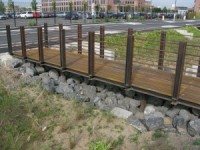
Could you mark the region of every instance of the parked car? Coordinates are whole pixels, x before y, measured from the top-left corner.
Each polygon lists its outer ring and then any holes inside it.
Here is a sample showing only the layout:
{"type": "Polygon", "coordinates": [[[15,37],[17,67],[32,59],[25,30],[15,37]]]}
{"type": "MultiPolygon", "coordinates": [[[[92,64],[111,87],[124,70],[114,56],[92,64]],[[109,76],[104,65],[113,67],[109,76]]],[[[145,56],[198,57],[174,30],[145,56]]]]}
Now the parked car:
{"type": "Polygon", "coordinates": [[[38,12],[32,12],[33,18],[40,18],[41,16],[42,15],[38,12]]]}
{"type": "Polygon", "coordinates": [[[49,16],[49,14],[44,12],[42,14],[41,12],[41,17],[44,18],[48,18],[49,16]]]}
{"type": "Polygon", "coordinates": [[[70,20],[78,20],[79,18],[79,16],[77,12],[68,12],[65,17],[65,19],[70,20]]]}
{"type": "Polygon", "coordinates": [[[24,12],[20,14],[20,18],[26,18],[24,19],[33,18],[33,13],[29,11],[28,12],[24,12]]]}
{"type": "Polygon", "coordinates": [[[107,15],[108,18],[113,18],[115,14],[112,12],[108,12],[107,15]]]}
{"type": "Polygon", "coordinates": [[[57,17],[65,18],[67,14],[66,12],[57,12],[56,14],[56,18],[57,17]]]}
{"type": "Polygon", "coordinates": [[[92,14],[90,12],[86,12],[86,18],[88,19],[92,19],[92,14]]]}
{"type": "Polygon", "coordinates": [[[54,16],[54,12],[49,12],[48,15],[50,17],[54,17],[55,16],[56,18],[56,13],[54,16]]]}
{"type": "Polygon", "coordinates": [[[6,20],[7,18],[5,14],[0,12],[0,20],[6,20]]]}
{"type": "Polygon", "coordinates": [[[16,18],[20,18],[20,13],[17,13],[15,14],[16,18]]]}

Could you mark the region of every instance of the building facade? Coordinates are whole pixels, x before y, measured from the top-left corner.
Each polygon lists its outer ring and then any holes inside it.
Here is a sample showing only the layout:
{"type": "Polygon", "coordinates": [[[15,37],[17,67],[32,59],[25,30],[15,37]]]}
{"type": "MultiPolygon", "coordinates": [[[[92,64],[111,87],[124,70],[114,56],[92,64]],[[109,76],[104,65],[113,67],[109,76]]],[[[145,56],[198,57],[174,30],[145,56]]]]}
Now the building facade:
{"type": "MultiPolygon", "coordinates": [[[[122,12],[134,10],[140,10],[145,3],[145,0],[56,0],[56,11],[59,12],[64,12],[69,11],[69,6],[70,2],[72,2],[74,11],[83,11],[83,6],[86,1],[87,5],[87,11],[91,12],[93,10],[98,6],[99,6],[99,11],[103,11],[103,12],[107,11],[118,12],[118,11],[122,12]]],[[[52,12],[52,0],[41,0],[41,11],[44,12],[52,12]]]]}
{"type": "Polygon", "coordinates": [[[195,0],[194,11],[194,12],[198,13],[196,12],[200,12],[200,0],[195,0]]]}

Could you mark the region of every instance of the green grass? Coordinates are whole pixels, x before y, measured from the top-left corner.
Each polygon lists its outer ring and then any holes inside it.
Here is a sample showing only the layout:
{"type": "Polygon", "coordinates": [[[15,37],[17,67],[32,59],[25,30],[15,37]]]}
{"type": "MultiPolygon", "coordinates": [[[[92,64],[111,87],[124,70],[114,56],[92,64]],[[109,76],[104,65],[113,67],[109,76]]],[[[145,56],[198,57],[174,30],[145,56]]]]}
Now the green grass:
{"type": "Polygon", "coordinates": [[[200,139],[196,139],[193,143],[193,145],[200,146],[200,139]]]}
{"type": "Polygon", "coordinates": [[[91,142],[91,144],[89,146],[89,150],[113,150],[117,148],[123,144],[124,140],[124,136],[120,135],[116,140],[111,139],[106,142],[102,139],[96,140],[91,142]]]}
{"type": "Polygon", "coordinates": [[[32,143],[37,139],[37,140],[42,139],[42,134],[40,130],[33,120],[26,115],[27,114],[29,113],[28,108],[26,104],[22,102],[21,98],[22,98],[20,94],[16,95],[13,95],[8,92],[3,86],[3,85],[0,80],[0,111],[1,109],[0,116],[0,127],[1,125],[0,132],[0,145],[1,149],[16,149],[14,150],[22,149],[26,149],[27,146],[32,143]]]}
{"type": "Polygon", "coordinates": [[[138,130],[137,131],[137,132],[129,137],[130,142],[132,142],[138,144],[138,142],[139,138],[142,133],[138,130]]]}
{"type": "Polygon", "coordinates": [[[159,130],[156,130],[152,135],[152,140],[155,141],[161,138],[166,138],[167,136],[168,135],[164,132],[159,130]]]}

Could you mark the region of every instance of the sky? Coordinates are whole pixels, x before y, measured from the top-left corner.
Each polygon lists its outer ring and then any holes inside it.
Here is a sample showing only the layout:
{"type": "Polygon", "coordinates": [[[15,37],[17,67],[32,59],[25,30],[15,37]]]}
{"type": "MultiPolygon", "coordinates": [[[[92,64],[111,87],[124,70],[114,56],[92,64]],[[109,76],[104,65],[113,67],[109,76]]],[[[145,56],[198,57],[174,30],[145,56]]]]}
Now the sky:
{"type": "MultiPolygon", "coordinates": [[[[165,6],[169,8],[171,8],[173,3],[174,4],[175,4],[175,0],[152,0],[152,4],[155,6],[157,6],[161,7],[161,8],[165,6]]],[[[194,0],[176,0],[176,5],[177,7],[182,6],[192,8],[194,5],[194,0]]]]}

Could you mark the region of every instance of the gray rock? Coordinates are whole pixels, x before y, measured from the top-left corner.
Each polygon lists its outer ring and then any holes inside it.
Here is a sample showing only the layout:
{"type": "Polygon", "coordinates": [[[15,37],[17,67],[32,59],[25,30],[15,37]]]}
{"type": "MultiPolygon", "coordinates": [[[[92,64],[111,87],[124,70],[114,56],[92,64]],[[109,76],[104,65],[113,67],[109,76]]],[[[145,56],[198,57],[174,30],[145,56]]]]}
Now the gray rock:
{"type": "Polygon", "coordinates": [[[117,100],[116,97],[107,97],[105,100],[105,104],[111,106],[115,106],[117,104],[117,100]]]}
{"type": "Polygon", "coordinates": [[[26,68],[27,67],[34,67],[34,64],[29,62],[25,63],[21,66],[24,67],[26,68]]]}
{"type": "Polygon", "coordinates": [[[107,97],[116,97],[116,94],[113,92],[107,92],[106,95],[107,93],[107,97]]]}
{"type": "Polygon", "coordinates": [[[177,131],[177,129],[172,127],[166,127],[160,130],[163,130],[161,131],[167,132],[176,133],[177,131]]]}
{"type": "Polygon", "coordinates": [[[76,100],[77,100],[81,102],[86,102],[86,103],[90,102],[90,98],[86,96],[82,95],[77,95],[76,100]]]}
{"type": "Polygon", "coordinates": [[[147,115],[149,115],[155,113],[155,111],[156,111],[154,106],[152,105],[147,105],[144,110],[144,114],[147,115]]]}
{"type": "Polygon", "coordinates": [[[104,100],[106,98],[106,94],[104,93],[97,93],[97,96],[102,99],[104,100]]]}
{"type": "Polygon", "coordinates": [[[60,77],[59,75],[58,82],[65,83],[66,81],[66,76],[65,75],[61,75],[60,77]]]}
{"type": "Polygon", "coordinates": [[[42,79],[42,84],[43,88],[50,92],[55,92],[55,84],[54,80],[49,78],[50,77],[47,77],[42,79]]]}
{"type": "Polygon", "coordinates": [[[164,102],[163,101],[162,99],[151,96],[149,96],[147,102],[149,104],[151,104],[155,106],[162,106],[164,102]]]}
{"type": "Polygon", "coordinates": [[[65,87],[68,87],[68,84],[66,83],[60,82],[58,86],[55,87],[55,89],[56,93],[63,94],[64,94],[64,91],[65,87]]]}
{"type": "Polygon", "coordinates": [[[100,100],[101,102],[101,98],[97,96],[98,97],[95,97],[93,101],[94,105],[96,105],[100,100]]]}
{"type": "Polygon", "coordinates": [[[114,107],[111,112],[112,114],[120,118],[127,119],[132,115],[132,112],[126,110],[118,107],[114,107]]]}
{"type": "Polygon", "coordinates": [[[187,129],[185,129],[187,128],[177,127],[177,132],[180,134],[185,135],[189,135],[187,133],[187,129]]]}
{"type": "Polygon", "coordinates": [[[83,94],[91,99],[91,100],[95,98],[97,94],[96,93],[96,87],[94,86],[87,85],[83,85],[82,88],[83,94]]]}
{"type": "Polygon", "coordinates": [[[17,68],[21,66],[22,64],[22,60],[15,58],[13,60],[12,58],[11,64],[10,64],[12,68],[17,68]]]}
{"type": "Polygon", "coordinates": [[[103,104],[98,107],[98,108],[103,111],[110,111],[112,108],[110,106],[103,104]]]}
{"type": "Polygon", "coordinates": [[[193,136],[200,135],[200,119],[196,119],[198,120],[193,120],[189,122],[187,132],[188,130],[189,135],[193,136]]]}
{"type": "Polygon", "coordinates": [[[146,132],[147,130],[145,126],[143,125],[141,121],[133,116],[131,116],[127,119],[128,121],[128,123],[138,130],[142,132],[146,132]]]}
{"type": "Polygon", "coordinates": [[[30,76],[34,76],[36,73],[36,71],[34,67],[30,66],[31,67],[26,67],[26,74],[30,76]]]}
{"type": "Polygon", "coordinates": [[[118,101],[120,100],[124,100],[124,96],[120,93],[118,93],[117,92],[116,97],[118,101]]]}
{"type": "Polygon", "coordinates": [[[177,117],[176,115],[173,119],[172,123],[173,127],[178,128],[176,127],[185,128],[186,127],[186,123],[183,117],[179,115],[177,117]]]}
{"type": "Polygon", "coordinates": [[[144,120],[144,113],[138,111],[138,112],[135,113],[135,117],[141,120],[144,120]]]}
{"type": "Polygon", "coordinates": [[[200,110],[193,108],[192,109],[192,113],[197,116],[200,116],[200,110]]]}
{"type": "Polygon", "coordinates": [[[131,98],[134,98],[135,94],[135,92],[131,90],[125,90],[125,95],[131,98]]]}
{"type": "Polygon", "coordinates": [[[154,113],[147,115],[144,116],[144,122],[147,127],[149,131],[155,130],[163,128],[164,118],[163,114],[159,112],[154,112],[154,113]]]}
{"type": "Polygon", "coordinates": [[[155,107],[155,110],[160,112],[165,115],[168,110],[168,108],[164,106],[157,106],[159,107],[155,107]]]}
{"type": "Polygon", "coordinates": [[[26,70],[26,67],[21,67],[18,69],[19,71],[20,72],[23,74],[25,74],[26,70]]]}
{"type": "Polygon", "coordinates": [[[102,92],[105,88],[104,84],[101,84],[96,86],[96,91],[98,92],[102,92]]]}
{"type": "Polygon", "coordinates": [[[44,67],[38,66],[36,66],[35,69],[36,70],[37,74],[41,74],[45,72],[45,71],[44,67]]]}
{"type": "MultiPolygon", "coordinates": [[[[80,84],[80,81],[76,79],[72,78],[68,78],[70,79],[67,79],[67,83],[70,85],[74,85],[73,86],[77,84],[80,84]]],[[[87,84],[82,84],[85,85],[87,84]]]]}
{"type": "Polygon", "coordinates": [[[33,76],[31,79],[31,80],[30,84],[34,85],[38,84],[41,80],[42,79],[38,76],[33,76]]]}
{"type": "Polygon", "coordinates": [[[139,100],[131,99],[130,100],[130,108],[128,109],[132,109],[137,108],[140,106],[140,101],[139,100]]]}
{"type": "Polygon", "coordinates": [[[129,108],[129,112],[130,110],[133,114],[134,116],[138,111],[139,113],[140,109],[136,107],[137,108],[132,107],[134,108],[129,108]]]}
{"type": "Polygon", "coordinates": [[[179,113],[180,114],[178,115],[183,117],[185,122],[189,121],[190,119],[191,121],[191,116],[190,112],[184,109],[181,109],[179,113]]]}
{"type": "Polygon", "coordinates": [[[166,112],[166,116],[168,116],[173,119],[180,111],[180,109],[174,108],[175,109],[171,109],[166,112]]]}
{"type": "Polygon", "coordinates": [[[46,73],[39,74],[39,77],[42,79],[46,77],[50,77],[49,76],[48,72],[44,72],[46,73]]]}
{"type": "Polygon", "coordinates": [[[57,81],[59,77],[59,72],[58,74],[57,70],[53,69],[49,71],[49,77],[55,80],[56,81],[57,81]]]}

